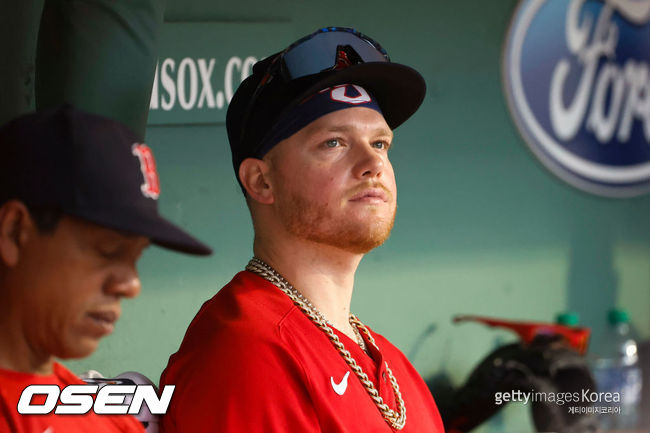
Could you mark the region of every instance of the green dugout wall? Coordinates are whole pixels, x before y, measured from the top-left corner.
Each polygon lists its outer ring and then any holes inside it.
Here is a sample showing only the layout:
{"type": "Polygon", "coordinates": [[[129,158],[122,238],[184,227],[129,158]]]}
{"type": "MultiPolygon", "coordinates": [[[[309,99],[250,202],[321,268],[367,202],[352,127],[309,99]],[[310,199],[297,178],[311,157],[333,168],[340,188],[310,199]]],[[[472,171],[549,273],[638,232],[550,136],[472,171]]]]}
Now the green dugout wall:
{"type": "MultiPolygon", "coordinates": [[[[501,49],[516,0],[491,2],[404,1],[312,2],[289,0],[214,2],[202,0],[168,0],[160,39],[159,58],[145,140],[154,149],[161,178],[160,211],[212,245],[216,254],[204,260],[150,248],[139,262],[144,291],[138,299],[124,302],[124,314],[113,336],[106,338],[91,358],[65,363],[78,373],[93,368],[108,376],[127,370],[141,371],[156,381],[199,307],[245,265],[252,253],[252,229],[247,211],[232,171],[224,121],[228,98],[253,60],[279,50],[297,38],[325,25],[354,26],[382,43],[395,61],[412,65],[425,76],[429,90],[421,110],[398,130],[391,156],[398,180],[398,214],[394,231],[385,245],[365,257],[357,274],[353,312],[404,350],[424,378],[443,373],[458,384],[490,349],[512,338],[508,333],[471,324],[453,325],[450,318],[461,313],[551,322],[558,311],[579,311],[582,324],[593,327],[596,339],[604,327],[606,310],[614,306],[628,309],[638,338],[650,339],[650,195],[626,199],[608,199],[581,192],[555,177],[531,154],[515,128],[507,108],[501,85],[501,49]]],[[[20,19],[9,22],[3,5],[4,32],[27,35],[17,43],[2,42],[9,62],[2,67],[2,121],[33,106],[28,82],[40,9],[34,5],[22,9],[20,19]]],[[[509,407],[502,419],[507,429],[532,430],[525,407],[509,407]]],[[[494,421],[484,431],[500,428],[494,421]]]]}

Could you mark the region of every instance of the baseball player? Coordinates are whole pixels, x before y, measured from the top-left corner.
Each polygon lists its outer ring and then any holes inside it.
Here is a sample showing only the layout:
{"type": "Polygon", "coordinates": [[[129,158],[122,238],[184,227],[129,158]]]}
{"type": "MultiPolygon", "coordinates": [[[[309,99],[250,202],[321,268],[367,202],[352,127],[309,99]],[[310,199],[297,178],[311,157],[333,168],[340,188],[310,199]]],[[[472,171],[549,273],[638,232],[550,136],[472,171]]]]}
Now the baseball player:
{"type": "MultiPolygon", "coordinates": [[[[54,359],[80,358],[90,355],[96,348],[101,338],[111,333],[120,315],[120,300],[137,296],[141,289],[135,264],[150,242],[186,253],[202,255],[211,253],[209,248],[158,215],[157,203],[160,187],[151,149],[136,138],[123,124],[66,106],[22,116],[0,127],[0,432],[24,433],[125,432],[144,432],[141,425],[131,416],[96,415],[92,410],[85,415],[20,415],[17,406],[22,392],[29,384],[54,384],[62,388],[67,385],[84,383],[54,359]]],[[[35,396],[32,404],[44,404],[45,396],[35,396]]]]}
{"type": "Polygon", "coordinates": [[[211,431],[228,432],[443,432],[443,427],[432,397],[418,373],[399,350],[350,312],[355,272],[364,254],[383,243],[392,229],[396,206],[396,184],[388,153],[395,129],[415,112],[424,98],[425,80],[412,68],[391,62],[379,43],[350,28],[324,28],[294,43],[285,50],[255,64],[253,72],[236,91],[227,114],[227,127],[235,172],[246,197],[254,228],[254,257],[239,274],[202,307],[190,325],[178,352],[171,356],[160,383],[176,385],[176,392],[162,424],[164,433],[211,431]]]}

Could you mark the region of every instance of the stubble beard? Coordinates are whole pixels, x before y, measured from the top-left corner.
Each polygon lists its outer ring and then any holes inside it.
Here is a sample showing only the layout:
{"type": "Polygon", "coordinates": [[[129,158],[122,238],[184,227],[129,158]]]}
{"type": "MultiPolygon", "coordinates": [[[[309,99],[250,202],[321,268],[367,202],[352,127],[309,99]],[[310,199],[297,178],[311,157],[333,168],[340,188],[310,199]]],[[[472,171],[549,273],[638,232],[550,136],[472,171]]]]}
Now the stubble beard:
{"type": "Polygon", "coordinates": [[[389,236],[394,224],[395,216],[395,210],[387,217],[372,214],[366,221],[353,220],[334,215],[331,208],[320,206],[298,195],[294,195],[279,207],[280,216],[286,230],[291,234],[299,238],[334,247],[356,254],[364,254],[383,244],[389,236]]]}

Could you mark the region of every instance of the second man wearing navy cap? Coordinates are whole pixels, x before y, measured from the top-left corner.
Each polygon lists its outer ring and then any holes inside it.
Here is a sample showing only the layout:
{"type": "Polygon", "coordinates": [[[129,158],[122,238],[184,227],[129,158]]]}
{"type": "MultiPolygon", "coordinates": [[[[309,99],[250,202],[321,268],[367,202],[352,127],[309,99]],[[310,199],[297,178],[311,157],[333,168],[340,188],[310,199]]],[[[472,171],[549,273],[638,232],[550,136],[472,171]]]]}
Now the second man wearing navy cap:
{"type": "MultiPolygon", "coordinates": [[[[143,432],[142,426],[131,416],[96,415],[92,410],[83,415],[19,414],[18,403],[23,390],[30,384],[65,386],[84,383],[54,359],[80,358],[90,355],[97,347],[101,338],[112,332],[121,312],[120,300],[137,296],[141,289],[136,264],[143,250],[152,242],[168,248],[192,254],[205,255],[211,252],[209,248],[158,215],[157,203],[160,187],[151,149],[139,141],[130,130],[113,120],[87,113],[67,105],[37,113],[22,116],[0,127],[0,431],[18,433],[94,432],[98,433],[143,432]]],[[[44,405],[42,394],[31,404],[44,405]]]]}
{"type": "Polygon", "coordinates": [[[235,171],[251,213],[255,232],[253,260],[234,279],[202,307],[188,329],[179,351],[171,357],[160,384],[176,384],[176,393],[163,423],[164,433],[210,431],[233,432],[355,432],[366,431],[443,432],[439,413],[424,382],[403,354],[386,339],[369,328],[350,312],[355,272],[364,254],[383,243],[392,230],[396,208],[396,182],[388,154],[395,129],[418,109],[426,91],[422,77],[411,68],[391,62],[378,43],[350,28],[325,28],[296,42],[284,51],[259,62],[235,94],[228,111],[227,124],[235,171]]]}

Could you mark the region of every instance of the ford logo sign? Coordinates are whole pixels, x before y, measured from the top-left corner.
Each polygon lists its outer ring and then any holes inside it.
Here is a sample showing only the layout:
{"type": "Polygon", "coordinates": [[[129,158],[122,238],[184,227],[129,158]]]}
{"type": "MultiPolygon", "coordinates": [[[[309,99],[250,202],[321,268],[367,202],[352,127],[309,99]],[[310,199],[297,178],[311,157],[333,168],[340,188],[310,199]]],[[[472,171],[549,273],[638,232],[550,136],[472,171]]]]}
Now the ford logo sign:
{"type": "Polygon", "coordinates": [[[519,130],[532,151],[552,172],[576,187],[595,194],[616,197],[626,197],[650,192],[650,0],[523,0],[515,11],[504,46],[503,67],[504,87],[511,113],[519,130]]]}

